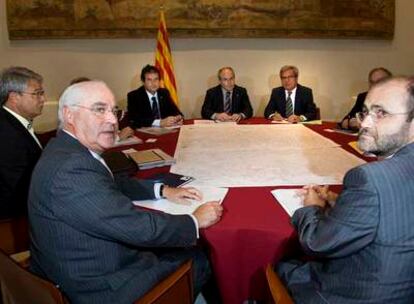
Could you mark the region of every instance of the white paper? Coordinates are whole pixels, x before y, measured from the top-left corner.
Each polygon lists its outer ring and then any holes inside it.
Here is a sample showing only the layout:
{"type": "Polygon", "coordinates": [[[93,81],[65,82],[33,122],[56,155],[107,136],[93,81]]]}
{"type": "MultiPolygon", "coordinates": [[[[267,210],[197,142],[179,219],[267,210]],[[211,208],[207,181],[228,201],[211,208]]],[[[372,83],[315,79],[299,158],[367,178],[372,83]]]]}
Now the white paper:
{"type": "Polygon", "coordinates": [[[303,207],[303,200],[301,196],[297,193],[301,190],[299,189],[279,189],[271,191],[272,194],[276,199],[279,203],[289,215],[291,217],[293,216],[294,212],[298,209],[303,207]]]}
{"type": "Polygon", "coordinates": [[[185,205],[172,202],[166,199],[152,200],[148,200],[134,201],[132,202],[134,205],[156,210],[162,211],[166,213],[173,214],[191,214],[202,204],[206,202],[213,201],[218,201],[221,203],[224,199],[229,189],[225,188],[207,187],[197,188],[202,192],[203,196],[202,202],[190,201],[190,205],[185,205]]]}
{"type": "Polygon", "coordinates": [[[281,125],[238,125],[216,124],[214,125],[186,125],[182,127],[179,137],[174,157],[176,161],[170,172],[194,177],[198,184],[202,186],[225,187],[268,186],[283,185],[330,184],[341,184],[343,177],[347,171],[366,162],[343,149],[336,143],[302,125],[297,124],[281,125]]]}

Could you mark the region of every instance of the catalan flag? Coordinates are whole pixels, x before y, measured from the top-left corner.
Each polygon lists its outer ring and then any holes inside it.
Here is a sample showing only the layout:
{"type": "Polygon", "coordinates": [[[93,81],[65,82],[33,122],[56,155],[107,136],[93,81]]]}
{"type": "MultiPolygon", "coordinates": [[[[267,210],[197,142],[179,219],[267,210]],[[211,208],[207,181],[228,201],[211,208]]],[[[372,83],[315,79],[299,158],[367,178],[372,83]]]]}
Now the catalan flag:
{"type": "Polygon", "coordinates": [[[177,88],[175,79],[171,53],[165,19],[164,12],[161,8],[160,13],[160,19],[158,32],[157,37],[157,44],[155,58],[155,65],[160,71],[160,86],[165,88],[169,90],[172,99],[177,106],[178,104],[177,88]]]}

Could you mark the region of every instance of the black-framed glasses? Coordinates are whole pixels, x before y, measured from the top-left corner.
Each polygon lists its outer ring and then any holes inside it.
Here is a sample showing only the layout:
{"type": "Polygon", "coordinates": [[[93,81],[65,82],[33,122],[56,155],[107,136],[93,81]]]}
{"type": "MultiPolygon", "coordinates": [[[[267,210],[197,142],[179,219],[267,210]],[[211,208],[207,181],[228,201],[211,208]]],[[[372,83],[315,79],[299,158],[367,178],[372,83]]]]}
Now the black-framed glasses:
{"type": "Polygon", "coordinates": [[[95,114],[96,116],[101,117],[102,117],[108,112],[112,113],[115,117],[116,118],[118,118],[118,114],[123,110],[120,110],[118,106],[111,108],[109,106],[101,104],[95,104],[90,107],[85,106],[81,105],[74,105],[72,106],[83,108],[88,110],[95,114]]]}
{"type": "Polygon", "coordinates": [[[371,117],[375,123],[376,122],[387,117],[390,117],[396,115],[404,115],[410,113],[408,112],[394,113],[390,113],[380,108],[375,108],[369,112],[368,109],[364,109],[363,111],[356,113],[356,117],[360,123],[361,122],[368,116],[372,116],[371,117]]]}
{"type": "Polygon", "coordinates": [[[43,90],[39,90],[32,92],[28,92],[22,91],[24,92],[19,92],[19,94],[25,94],[35,96],[38,98],[44,97],[45,95],[45,91],[43,90]]]}

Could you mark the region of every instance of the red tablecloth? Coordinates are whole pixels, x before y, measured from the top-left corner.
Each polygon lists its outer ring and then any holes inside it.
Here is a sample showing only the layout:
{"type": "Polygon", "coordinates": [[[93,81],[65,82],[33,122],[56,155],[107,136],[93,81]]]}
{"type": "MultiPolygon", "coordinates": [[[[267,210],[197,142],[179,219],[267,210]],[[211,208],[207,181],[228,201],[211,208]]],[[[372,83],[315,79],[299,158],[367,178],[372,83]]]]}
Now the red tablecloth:
{"type": "MultiPolygon", "coordinates": [[[[289,251],[298,250],[298,244],[295,232],[290,223],[290,219],[284,210],[275,200],[270,191],[277,188],[288,188],[290,187],[255,187],[231,188],[223,203],[224,213],[220,222],[206,230],[202,231],[202,236],[208,245],[213,269],[224,304],[239,304],[248,299],[265,300],[268,296],[268,291],[264,268],[269,263],[276,263],[289,251]]],[[[356,140],[355,136],[336,133],[328,133],[325,129],[334,127],[334,123],[325,123],[321,125],[308,125],[309,128],[338,143],[345,149],[359,156],[352,148],[348,146],[348,142],[356,140]]],[[[168,134],[157,137],[159,141],[155,143],[136,146],[139,150],[158,147],[173,155],[178,137],[178,133],[168,134]]],[[[156,173],[169,171],[169,167],[164,167],[139,172],[138,175],[145,178],[156,173]]],[[[243,124],[261,124],[270,122],[262,118],[253,118],[243,121],[243,124]]],[[[138,133],[139,137],[146,139],[154,136],[138,133]]],[[[342,188],[338,185],[332,189],[338,191],[342,188]]]]}

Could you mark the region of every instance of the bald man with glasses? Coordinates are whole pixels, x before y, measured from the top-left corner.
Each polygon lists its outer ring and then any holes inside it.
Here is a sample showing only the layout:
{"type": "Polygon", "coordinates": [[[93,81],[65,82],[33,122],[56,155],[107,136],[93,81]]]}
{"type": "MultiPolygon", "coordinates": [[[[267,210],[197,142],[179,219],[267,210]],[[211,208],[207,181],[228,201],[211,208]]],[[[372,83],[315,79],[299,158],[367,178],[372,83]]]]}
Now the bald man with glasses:
{"type": "Polygon", "coordinates": [[[280,263],[277,270],[293,296],[295,303],[346,303],[350,304],[365,303],[414,303],[414,231],[413,227],[414,209],[414,79],[400,78],[388,79],[372,86],[365,101],[363,112],[358,115],[361,120],[358,143],[361,150],[378,155],[381,160],[353,168],[344,176],[343,189],[339,196],[329,191],[326,186],[307,186],[304,195],[304,207],[297,210],[292,217],[292,222],[298,233],[300,243],[305,252],[315,258],[308,262],[292,260],[280,263]]]}
{"type": "Polygon", "coordinates": [[[42,150],[41,143],[34,133],[33,126],[33,119],[41,114],[45,100],[42,76],[24,67],[11,67],[3,70],[0,76],[0,139],[2,147],[0,150],[0,219],[5,218],[13,218],[18,217],[27,213],[27,200],[31,174],[35,165],[39,158],[42,150]]]}

